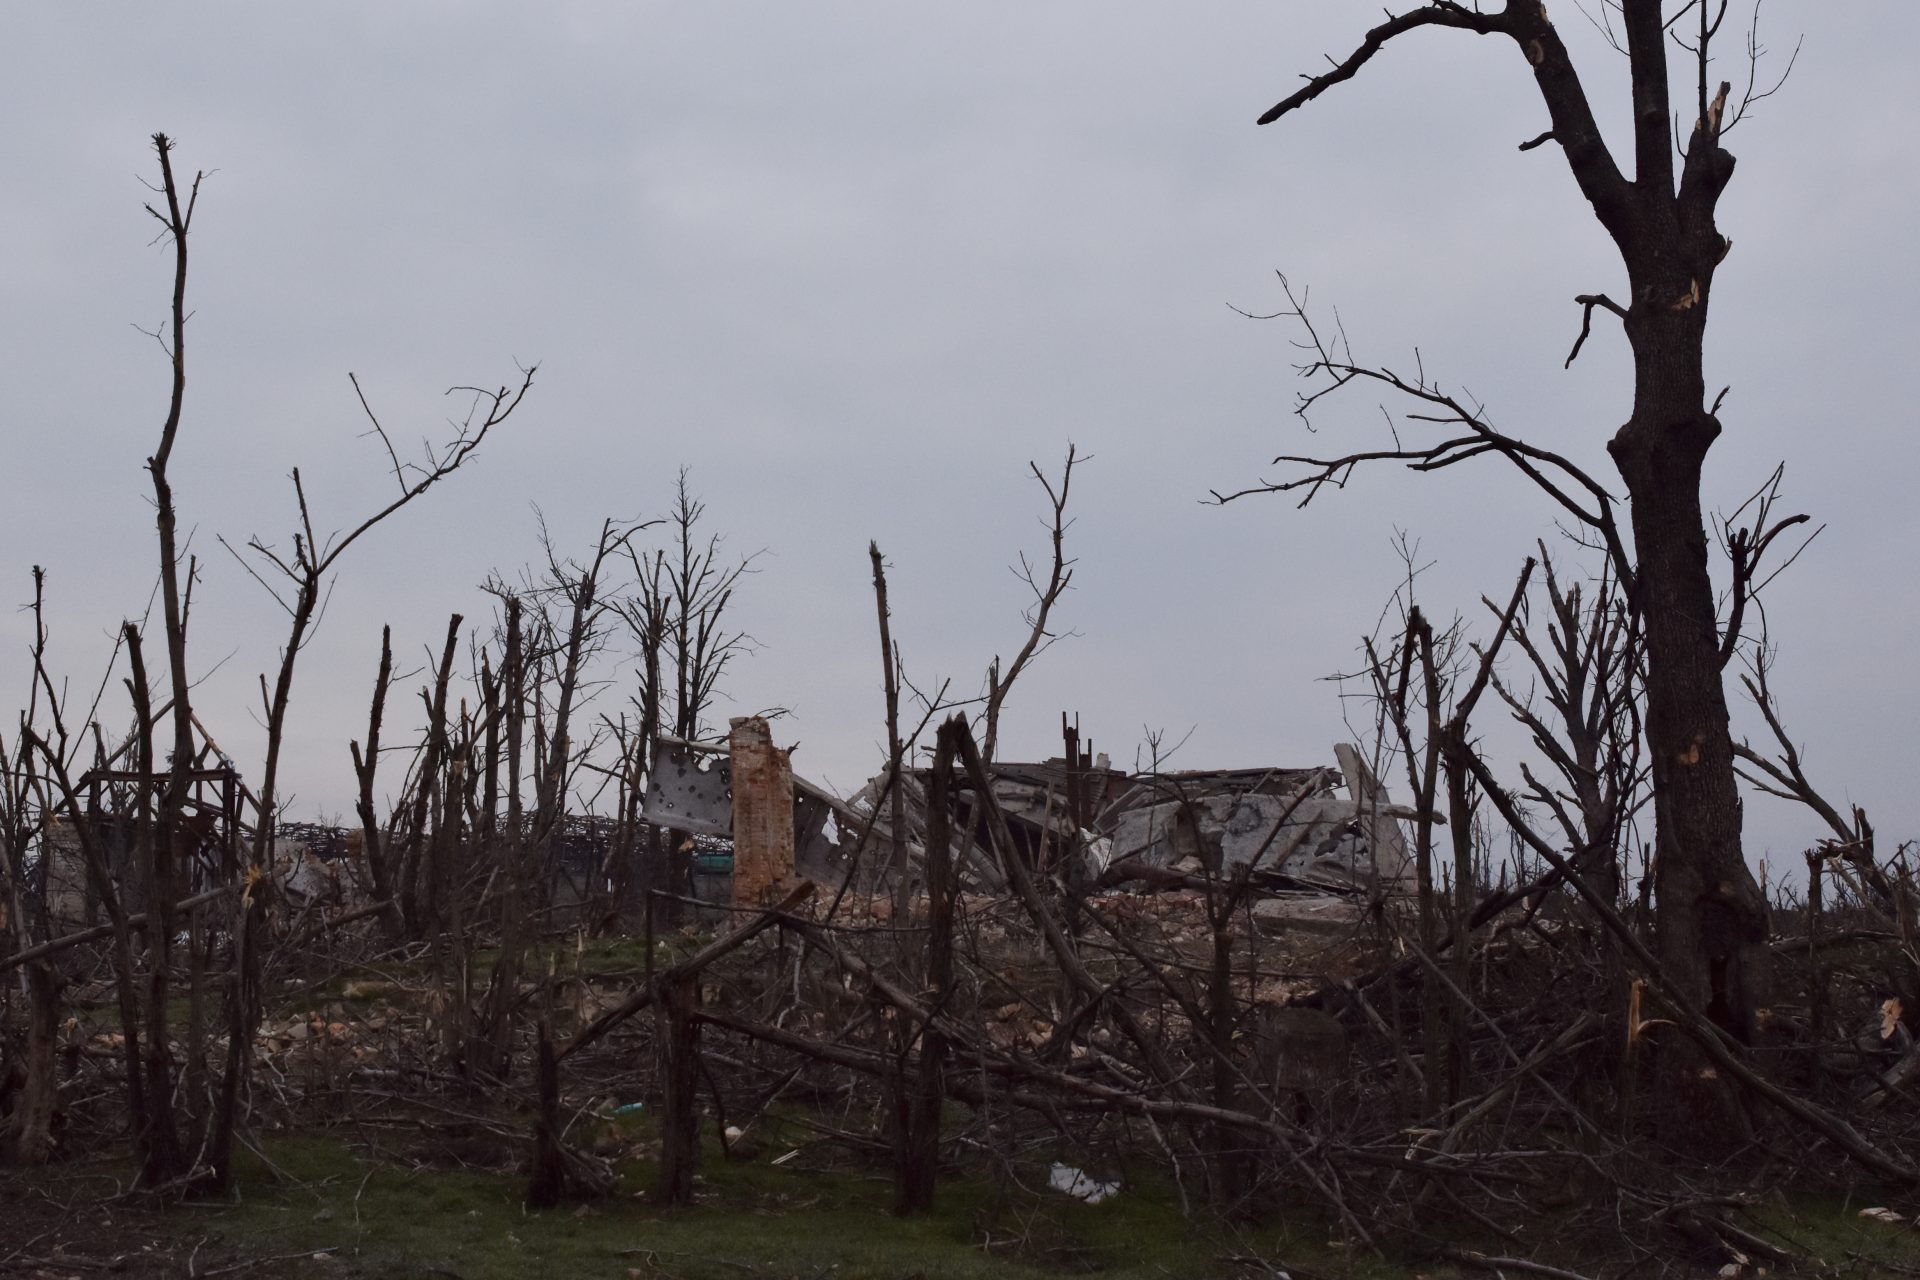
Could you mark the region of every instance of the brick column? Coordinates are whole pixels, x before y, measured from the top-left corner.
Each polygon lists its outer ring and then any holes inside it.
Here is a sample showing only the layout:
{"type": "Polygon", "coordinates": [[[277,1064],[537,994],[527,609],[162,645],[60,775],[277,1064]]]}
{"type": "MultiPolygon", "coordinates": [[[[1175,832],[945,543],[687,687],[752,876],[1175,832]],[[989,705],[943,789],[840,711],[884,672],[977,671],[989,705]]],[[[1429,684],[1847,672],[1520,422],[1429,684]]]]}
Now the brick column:
{"type": "Polygon", "coordinates": [[[734,865],[732,900],[735,906],[759,908],[771,904],[794,875],[795,843],[792,777],[788,753],[773,746],[767,721],[757,716],[732,719],[729,743],[733,805],[734,865]]]}

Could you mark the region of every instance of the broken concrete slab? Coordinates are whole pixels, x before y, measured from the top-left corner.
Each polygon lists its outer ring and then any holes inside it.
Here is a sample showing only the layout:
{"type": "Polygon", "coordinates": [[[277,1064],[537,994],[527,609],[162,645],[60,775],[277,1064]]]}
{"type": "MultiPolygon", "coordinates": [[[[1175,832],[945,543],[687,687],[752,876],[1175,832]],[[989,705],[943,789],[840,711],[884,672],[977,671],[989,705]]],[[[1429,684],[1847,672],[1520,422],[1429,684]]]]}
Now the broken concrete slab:
{"type": "Polygon", "coordinates": [[[1350,898],[1331,895],[1285,895],[1257,899],[1250,908],[1255,925],[1265,933],[1302,932],[1328,936],[1348,936],[1363,924],[1366,914],[1364,905],[1350,898]]]}
{"type": "Polygon", "coordinates": [[[658,826],[695,834],[732,836],[732,783],[724,750],[663,736],[655,740],[643,809],[646,820],[658,826]]]}

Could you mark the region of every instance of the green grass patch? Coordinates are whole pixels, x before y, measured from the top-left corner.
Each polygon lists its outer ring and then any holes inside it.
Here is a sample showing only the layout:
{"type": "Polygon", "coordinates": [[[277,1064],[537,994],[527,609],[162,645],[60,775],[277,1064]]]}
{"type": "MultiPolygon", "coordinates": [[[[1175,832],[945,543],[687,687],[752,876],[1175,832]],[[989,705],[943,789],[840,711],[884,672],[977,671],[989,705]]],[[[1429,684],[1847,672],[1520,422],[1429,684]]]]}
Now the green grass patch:
{"type": "Polygon", "coordinates": [[[1092,1275],[1122,1279],[1267,1276],[1261,1258],[1303,1276],[1402,1276],[1410,1273],[1329,1245],[1325,1228],[1316,1222],[1243,1234],[1187,1219],[1170,1184],[1125,1176],[1121,1193],[1094,1206],[1048,1190],[1044,1165],[1010,1178],[955,1177],[942,1182],[935,1213],[906,1221],[891,1214],[892,1186],[882,1170],[769,1163],[787,1148],[771,1143],[753,1160],[728,1160],[706,1152],[695,1207],[664,1213],[648,1200],[654,1166],[646,1154],[644,1123],[624,1117],[612,1126],[640,1152],[620,1162],[619,1193],[590,1206],[534,1213],[523,1206],[524,1177],[506,1168],[516,1153],[496,1149],[502,1167],[492,1171],[419,1164],[420,1153],[376,1152],[355,1138],[328,1134],[281,1136],[264,1149],[273,1169],[256,1160],[243,1170],[237,1203],[196,1215],[194,1226],[240,1257],[327,1252],[327,1260],[288,1260],[284,1273],[381,1277],[455,1275],[470,1280],[527,1276],[535,1271],[585,1277],[826,1277],[881,1280],[1092,1275]]]}
{"type": "Polygon", "coordinates": [[[1828,1274],[1844,1277],[1877,1277],[1914,1274],[1920,1259],[1920,1225],[1912,1220],[1914,1206],[1909,1195],[1862,1185],[1847,1193],[1800,1191],[1790,1199],[1779,1197],[1761,1202],[1744,1211],[1745,1223],[1770,1239],[1794,1251],[1820,1258],[1830,1270],[1828,1274]],[[1892,1223],[1862,1216],[1862,1210],[1892,1206],[1905,1221],[1892,1223]]]}

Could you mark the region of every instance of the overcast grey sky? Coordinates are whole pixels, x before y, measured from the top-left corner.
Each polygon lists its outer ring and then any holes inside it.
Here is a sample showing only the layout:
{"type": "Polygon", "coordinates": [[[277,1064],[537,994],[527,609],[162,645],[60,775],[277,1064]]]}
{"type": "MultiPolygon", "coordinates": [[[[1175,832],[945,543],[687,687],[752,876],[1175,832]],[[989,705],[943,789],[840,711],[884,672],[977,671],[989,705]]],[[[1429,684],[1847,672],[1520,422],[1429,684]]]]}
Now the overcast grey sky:
{"type": "MultiPolygon", "coordinates": [[[[1603,324],[1569,372],[1575,293],[1621,288],[1621,272],[1554,149],[1515,150],[1546,125],[1524,64],[1504,41],[1418,32],[1309,109],[1263,130],[1252,119],[1379,18],[1378,4],[513,4],[391,3],[14,6],[0,63],[0,299],[7,500],[0,510],[7,600],[28,600],[30,564],[48,566],[56,662],[80,690],[96,684],[117,620],[143,611],[154,573],[146,456],[165,411],[165,365],[144,328],[164,317],[171,262],[142,207],[154,130],[175,134],[181,167],[210,169],[195,227],[188,407],[174,466],[181,512],[204,564],[192,635],[203,717],[246,769],[257,771],[256,673],[273,665],[282,620],[215,542],[290,529],[289,468],[300,465],[325,524],[349,524],[389,484],[346,379],[351,369],[400,437],[439,431],[447,385],[511,379],[515,360],[541,362],[535,392],[474,465],[353,551],[298,679],[288,768],[297,814],[345,810],[383,621],[411,670],[456,610],[482,618],[481,579],[534,557],[536,503],[565,549],[585,550],[602,517],[660,514],[682,464],[734,550],[768,550],[734,607],[763,647],[731,681],[734,710],[787,705],[798,770],[847,790],[874,767],[881,730],[866,541],[889,555],[897,635],[914,679],[975,686],[988,659],[1018,645],[1023,590],[1006,566],[1044,543],[1029,458],[1053,466],[1070,440],[1094,457],[1075,481],[1075,581],[1059,620],[1076,631],[1022,682],[1003,733],[1009,757],[1053,751],[1062,707],[1123,764],[1149,725],[1192,736],[1177,764],[1320,763],[1344,731],[1333,686],[1401,574],[1394,529],[1420,540],[1425,603],[1443,615],[1503,593],[1552,513],[1493,465],[1422,478],[1379,470],[1301,513],[1279,498],[1205,506],[1300,446],[1289,330],[1235,316],[1276,306],[1278,269],[1339,310],[1359,357],[1404,364],[1417,344],[1429,371],[1484,398],[1497,422],[1613,476],[1602,448],[1630,402],[1623,341],[1603,324]]],[[[1735,248],[1716,281],[1708,376],[1731,386],[1708,486],[1730,508],[1784,458],[1790,502],[1830,527],[1770,598],[1781,696],[1815,776],[1897,838],[1918,831],[1913,651],[1916,443],[1904,366],[1915,330],[1920,6],[1888,0],[1771,0],[1764,35],[1778,57],[1806,37],[1794,78],[1728,140],[1742,163],[1720,211],[1735,248]]],[[[1626,123],[1625,65],[1567,2],[1553,6],[1610,132],[1626,123]]],[[[1791,859],[1814,827],[1765,798],[1749,807],[1752,848],[1791,859]]],[[[0,687],[25,691],[26,618],[0,613],[0,687]]],[[[1321,423],[1327,445],[1375,438],[1378,410],[1359,398],[1321,423]]]]}

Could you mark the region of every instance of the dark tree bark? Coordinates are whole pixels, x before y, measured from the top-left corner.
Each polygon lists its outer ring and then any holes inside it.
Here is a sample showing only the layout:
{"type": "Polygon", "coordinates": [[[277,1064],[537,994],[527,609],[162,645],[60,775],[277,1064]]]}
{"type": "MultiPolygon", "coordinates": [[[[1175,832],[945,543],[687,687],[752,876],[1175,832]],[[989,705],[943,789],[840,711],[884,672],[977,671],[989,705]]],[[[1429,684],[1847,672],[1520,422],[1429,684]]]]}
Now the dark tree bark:
{"type": "Polygon", "coordinates": [[[903,918],[911,895],[910,867],[908,862],[902,774],[905,749],[899,733],[899,657],[890,635],[890,615],[883,557],[875,541],[870,541],[869,551],[872,568],[882,655],[888,753],[887,790],[890,804],[888,837],[890,842],[888,873],[892,879],[894,911],[903,918]]]}
{"type": "Polygon", "coordinates": [[[526,1203],[532,1208],[549,1208],[561,1203],[565,1197],[567,1180],[565,1158],[560,1139],[559,1092],[557,1065],[548,1028],[544,1020],[537,1030],[536,1085],[538,1113],[535,1123],[532,1165],[526,1203]]]}
{"type": "MultiPolygon", "coordinates": [[[[500,915],[500,943],[485,1002],[481,1043],[475,1046],[477,1073],[505,1079],[511,1062],[512,1010],[518,989],[521,955],[524,945],[528,863],[516,814],[505,842],[496,855],[505,873],[500,915]]],[[[514,711],[524,698],[524,668],[521,599],[509,595],[505,602],[505,652],[501,681],[508,703],[510,751],[515,762],[513,772],[517,781],[520,723],[514,711]]],[[[548,1051],[542,1028],[542,1054],[548,1051]]]]}
{"type": "MultiPolygon", "coordinates": [[[[154,777],[153,719],[138,627],[128,622],[123,627],[130,673],[127,683],[133,701],[136,724],[137,768],[142,781],[137,790],[136,861],[144,870],[149,926],[145,931],[147,972],[145,1071],[148,1108],[147,1129],[143,1149],[143,1178],[156,1185],[183,1173],[186,1168],[173,1102],[173,1066],[169,1044],[168,1008],[173,906],[176,891],[172,833],[179,810],[171,801],[171,782],[158,824],[151,820],[151,793],[145,780],[154,777]]],[[[176,762],[175,777],[192,766],[176,762]]]]}

